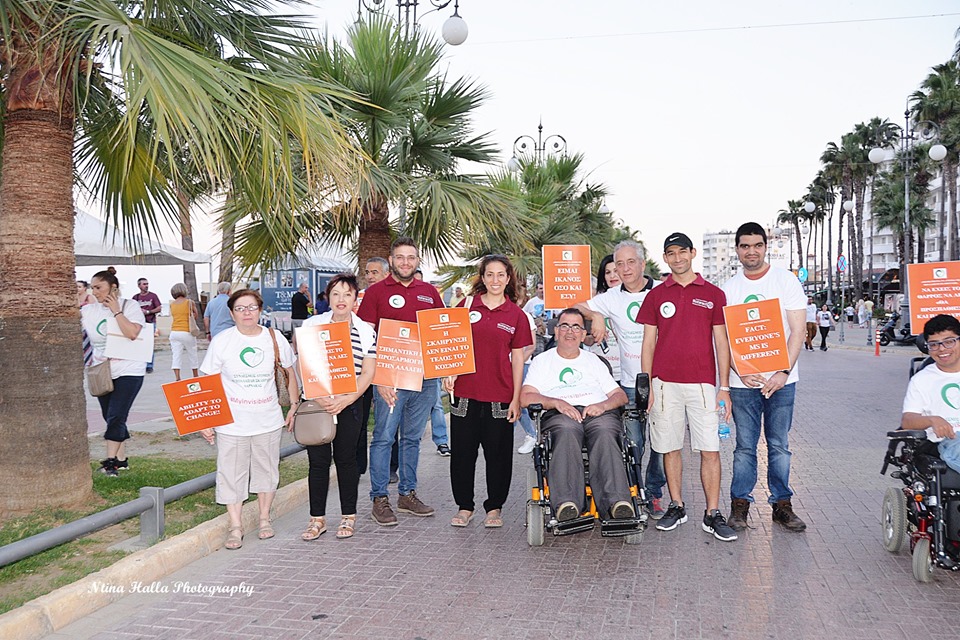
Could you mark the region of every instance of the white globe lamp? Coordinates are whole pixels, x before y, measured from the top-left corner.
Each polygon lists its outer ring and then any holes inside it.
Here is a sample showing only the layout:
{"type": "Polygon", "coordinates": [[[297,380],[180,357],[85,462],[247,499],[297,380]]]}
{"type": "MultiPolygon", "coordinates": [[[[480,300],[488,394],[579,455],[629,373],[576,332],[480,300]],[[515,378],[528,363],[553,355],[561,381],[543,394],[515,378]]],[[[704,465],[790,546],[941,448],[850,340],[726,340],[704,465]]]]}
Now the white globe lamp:
{"type": "Polygon", "coordinates": [[[468,38],[468,25],[459,15],[455,14],[444,22],[442,29],[442,37],[449,45],[456,46],[462,44],[468,38]]]}

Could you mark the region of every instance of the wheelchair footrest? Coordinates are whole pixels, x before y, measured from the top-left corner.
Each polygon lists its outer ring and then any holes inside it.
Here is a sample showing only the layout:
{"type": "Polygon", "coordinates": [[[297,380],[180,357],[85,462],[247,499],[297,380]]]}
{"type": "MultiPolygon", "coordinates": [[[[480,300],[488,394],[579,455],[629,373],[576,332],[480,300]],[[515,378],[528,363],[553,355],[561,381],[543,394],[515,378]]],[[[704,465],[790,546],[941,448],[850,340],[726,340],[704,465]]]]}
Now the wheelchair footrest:
{"type": "Polygon", "coordinates": [[[625,536],[644,531],[646,524],[646,517],[636,518],[600,520],[601,530],[602,537],[616,537],[625,536]]]}
{"type": "Polygon", "coordinates": [[[596,520],[593,516],[584,516],[561,522],[557,522],[553,529],[553,534],[556,536],[568,535],[593,530],[596,520]]]}

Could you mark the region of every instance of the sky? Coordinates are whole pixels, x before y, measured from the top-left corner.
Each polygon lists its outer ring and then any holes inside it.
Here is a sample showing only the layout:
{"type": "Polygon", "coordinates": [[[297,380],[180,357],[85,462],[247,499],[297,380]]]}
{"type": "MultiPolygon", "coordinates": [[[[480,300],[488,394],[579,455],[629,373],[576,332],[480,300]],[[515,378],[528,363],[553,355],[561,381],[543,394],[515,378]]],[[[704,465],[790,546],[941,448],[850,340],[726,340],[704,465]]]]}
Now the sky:
{"type": "MultiPolygon", "coordinates": [[[[470,28],[465,44],[447,48],[446,66],[451,76],[472,76],[488,88],[492,96],[476,113],[475,130],[490,133],[505,163],[511,156],[513,141],[520,135],[536,136],[541,119],[545,135],[563,135],[569,153],[584,153],[589,183],[603,183],[611,193],[606,203],[623,222],[639,232],[655,259],[660,259],[663,238],[675,231],[685,232],[699,245],[702,232],[734,228],[748,219],[770,225],[789,199],[800,199],[819,168],[819,157],[827,143],[876,115],[902,123],[906,100],[933,67],[951,57],[960,20],[960,2],[944,0],[873,0],[782,2],[757,1],[668,3],[631,0],[460,0],[459,12],[470,28]]],[[[315,0],[305,3],[311,23],[337,37],[357,16],[357,0],[315,0]]],[[[421,27],[437,34],[453,7],[426,14],[430,0],[421,0],[421,27]]],[[[197,233],[197,251],[217,251],[217,235],[203,227],[197,233]]],[[[206,281],[205,266],[197,274],[206,281]]]]}

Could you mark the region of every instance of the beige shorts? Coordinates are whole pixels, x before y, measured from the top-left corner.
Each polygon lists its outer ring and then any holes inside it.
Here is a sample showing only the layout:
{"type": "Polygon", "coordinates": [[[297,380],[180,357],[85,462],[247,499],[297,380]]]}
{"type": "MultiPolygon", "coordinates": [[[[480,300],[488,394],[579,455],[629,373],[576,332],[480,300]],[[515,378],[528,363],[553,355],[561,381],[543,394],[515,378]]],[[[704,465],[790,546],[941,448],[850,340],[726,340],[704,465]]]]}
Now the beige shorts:
{"type": "Polygon", "coordinates": [[[270,432],[253,436],[235,436],[216,433],[217,456],[216,501],[220,504],[235,504],[242,503],[249,497],[249,493],[266,493],[276,491],[279,483],[279,457],[282,428],[270,432]]]}
{"type": "Polygon", "coordinates": [[[651,446],[655,452],[666,453],[682,449],[687,422],[689,424],[692,451],[719,451],[718,420],[716,404],[716,389],[714,385],[698,383],[679,383],[663,382],[654,377],[652,384],[654,403],[650,415],[651,446]]]}

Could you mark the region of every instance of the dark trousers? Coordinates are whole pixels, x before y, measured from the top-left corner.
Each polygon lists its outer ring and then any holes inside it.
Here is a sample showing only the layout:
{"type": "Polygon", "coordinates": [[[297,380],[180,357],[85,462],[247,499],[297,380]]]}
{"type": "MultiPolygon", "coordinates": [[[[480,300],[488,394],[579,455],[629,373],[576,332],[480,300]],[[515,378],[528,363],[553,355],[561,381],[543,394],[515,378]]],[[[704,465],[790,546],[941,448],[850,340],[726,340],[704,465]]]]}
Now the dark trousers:
{"type": "Polygon", "coordinates": [[[130,438],[127,426],[127,417],[134,401],[143,383],[143,376],[122,376],[113,380],[114,390],[107,395],[98,397],[102,415],[106,423],[105,439],[116,442],[123,442],[130,438]]]}
{"type": "Polygon", "coordinates": [[[475,510],[474,495],[475,472],[479,449],[482,445],[485,464],[487,491],[488,497],[483,503],[484,510],[488,512],[494,509],[501,509],[508,495],[512,476],[513,450],[513,425],[504,418],[493,418],[491,411],[491,403],[469,400],[467,415],[461,418],[451,413],[450,434],[450,473],[453,495],[459,509],[470,511],[475,510]]]}
{"type": "MultiPolygon", "coordinates": [[[[357,513],[359,474],[357,464],[357,448],[362,415],[362,397],[338,414],[336,436],[332,444],[332,457],[336,464],[340,497],[341,515],[351,515],[357,513]]],[[[326,505],[329,486],[329,471],[331,459],[331,444],[306,447],[309,461],[308,482],[310,510],[311,517],[326,516],[326,505]]]]}
{"type": "Polygon", "coordinates": [[[367,471],[368,457],[367,453],[368,443],[368,432],[367,427],[370,415],[374,390],[372,384],[363,395],[361,399],[362,406],[361,427],[358,437],[357,450],[357,460],[358,474],[362,475],[367,471]]]}
{"type": "Polygon", "coordinates": [[[825,327],[820,325],[819,330],[821,338],[820,349],[825,350],[826,348],[826,340],[830,330],[829,326],[825,327]]]}

